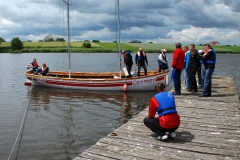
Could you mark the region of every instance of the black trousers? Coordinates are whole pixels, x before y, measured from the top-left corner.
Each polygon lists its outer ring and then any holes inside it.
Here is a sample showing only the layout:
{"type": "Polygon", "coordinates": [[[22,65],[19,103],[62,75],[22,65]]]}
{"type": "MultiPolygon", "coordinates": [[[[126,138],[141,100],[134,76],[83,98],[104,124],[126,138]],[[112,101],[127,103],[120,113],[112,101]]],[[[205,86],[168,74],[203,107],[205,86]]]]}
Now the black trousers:
{"type": "Polygon", "coordinates": [[[131,74],[132,65],[126,65],[126,68],[128,72],[129,76],[127,77],[129,77],[133,76],[131,74]]]}
{"type": "Polygon", "coordinates": [[[142,63],[138,62],[138,76],[140,76],[140,71],[143,66],[143,68],[146,76],[147,74],[147,68],[145,63],[141,64],[142,63]]]}
{"type": "Polygon", "coordinates": [[[197,87],[196,76],[196,69],[194,68],[189,68],[189,89],[196,91],[197,91],[197,87]]]}
{"type": "Polygon", "coordinates": [[[147,117],[147,119],[146,117],[143,121],[146,126],[152,131],[159,136],[162,136],[166,134],[165,132],[175,132],[175,129],[176,131],[178,127],[169,129],[166,129],[161,127],[157,118],[152,118],[152,119],[147,117]]]}

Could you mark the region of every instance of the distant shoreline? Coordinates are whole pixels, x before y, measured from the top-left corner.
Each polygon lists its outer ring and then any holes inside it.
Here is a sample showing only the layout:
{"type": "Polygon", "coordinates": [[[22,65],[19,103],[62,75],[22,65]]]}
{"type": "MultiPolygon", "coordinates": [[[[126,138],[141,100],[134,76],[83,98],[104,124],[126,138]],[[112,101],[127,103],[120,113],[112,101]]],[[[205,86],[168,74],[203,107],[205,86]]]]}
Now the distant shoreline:
{"type": "MultiPolygon", "coordinates": [[[[12,50],[11,47],[10,42],[1,42],[0,47],[0,53],[67,53],[68,51],[67,43],[65,42],[23,42],[23,49],[19,50],[12,50]]],[[[71,42],[71,53],[118,53],[117,46],[117,44],[113,42],[103,42],[99,43],[89,42],[91,43],[91,47],[90,48],[86,48],[82,47],[82,42],[71,42]]],[[[136,53],[140,47],[147,53],[159,53],[163,48],[167,50],[167,53],[173,53],[175,46],[174,44],[160,44],[140,43],[121,43],[120,46],[121,50],[128,50],[133,53],[136,53]]],[[[217,53],[228,54],[240,54],[240,46],[224,46],[219,45],[215,46],[212,46],[215,50],[217,53]]],[[[196,49],[198,50],[203,49],[204,45],[196,45],[196,49]]],[[[181,44],[184,45],[186,44],[181,44]]]]}

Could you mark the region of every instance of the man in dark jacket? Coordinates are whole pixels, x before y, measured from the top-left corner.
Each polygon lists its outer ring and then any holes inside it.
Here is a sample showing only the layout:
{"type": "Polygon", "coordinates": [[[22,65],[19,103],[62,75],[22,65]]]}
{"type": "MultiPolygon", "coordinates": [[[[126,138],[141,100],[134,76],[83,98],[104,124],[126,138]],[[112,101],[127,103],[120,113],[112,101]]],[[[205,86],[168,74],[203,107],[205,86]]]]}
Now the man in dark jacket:
{"type": "Polygon", "coordinates": [[[203,84],[202,95],[201,93],[200,97],[207,97],[211,96],[212,78],[213,73],[215,68],[216,58],[216,53],[209,43],[206,43],[204,49],[204,53],[202,58],[203,68],[202,66],[203,71],[202,74],[203,72],[202,78],[203,76],[203,84]]]}
{"type": "Polygon", "coordinates": [[[137,67],[138,65],[138,74],[136,75],[140,76],[140,71],[143,66],[143,68],[146,76],[147,74],[147,70],[146,63],[148,66],[148,62],[146,54],[142,49],[143,48],[139,48],[139,50],[136,55],[135,58],[135,62],[137,67]]]}
{"type": "Polygon", "coordinates": [[[122,52],[124,59],[123,64],[127,65],[126,66],[126,68],[128,72],[128,76],[126,77],[132,77],[131,72],[132,67],[133,63],[132,57],[131,53],[125,50],[122,51],[122,52]]]}
{"type": "Polygon", "coordinates": [[[197,92],[197,88],[196,75],[197,70],[200,66],[199,56],[198,52],[195,48],[195,45],[194,44],[190,44],[190,54],[189,69],[189,89],[186,91],[193,91],[197,92]]]}

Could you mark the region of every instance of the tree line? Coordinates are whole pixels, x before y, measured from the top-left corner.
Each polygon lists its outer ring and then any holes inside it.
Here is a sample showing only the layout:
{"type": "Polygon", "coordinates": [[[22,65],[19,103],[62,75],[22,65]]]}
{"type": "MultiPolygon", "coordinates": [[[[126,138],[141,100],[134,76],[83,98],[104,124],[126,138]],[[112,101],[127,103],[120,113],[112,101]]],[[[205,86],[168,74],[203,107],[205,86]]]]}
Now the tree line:
{"type": "MultiPolygon", "coordinates": [[[[11,45],[11,49],[14,50],[22,50],[24,46],[23,45],[23,41],[22,41],[17,37],[16,37],[12,39],[10,43],[11,45]]],[[[55,37],[51,34],[49,34],[45,36],[44,40],[40,40],[37,42],[55,42],[53,41],[60,42],[65,42],[65,39],[63,38],[53,38],[55,37]]],[[[82,45],[82,47],[87,48],[91,48],[91,43],[87,40],[85,40],[82,45]]],[[[0,38],[0,45],[1,43],[2,42],[6,42],[1,36],[0,38]]],[[[101,41],[95,40],[92,42],[99,42],[101,41]]],[[[30,40],[26,41],[29,42],[33,42],[30,40]]]]}

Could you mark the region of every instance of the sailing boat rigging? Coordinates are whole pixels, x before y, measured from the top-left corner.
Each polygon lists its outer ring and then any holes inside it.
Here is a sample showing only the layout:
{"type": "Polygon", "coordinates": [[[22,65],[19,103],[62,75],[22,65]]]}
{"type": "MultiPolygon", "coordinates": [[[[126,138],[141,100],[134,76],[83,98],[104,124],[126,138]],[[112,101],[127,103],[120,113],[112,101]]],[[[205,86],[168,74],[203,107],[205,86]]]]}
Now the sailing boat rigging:
{"type": "MultiPolygon", "coordinates": [[[[148,71],[147,75],[141,74],[136,77],[127,78],[125,73],[122,70],[122,66],[120,62],[120,71],[116,72],[71,72],[70,51],[70,47],[69,14],[69,4],[70,6],[69,0],[62,0],[67,4],[68,26],[68,60],[69,72],[63,71],[50,71],[50,74],[48,76],[36,75],[31,71],[27,71],[25,74],[28,80],[32,81],[32,85],[39,85],[47,87],[51,87],[67,89],[90,90],[96,90],[119,91],[137,91],[154,90],[156,82],[162,82],[166,84],[168,75],[168,73],[164,72],[152,71],[148,71]]],[[[120,55],[120,17],[119,0],[117,0],[118,16],[118,52],[120,55]]],[[[121,63],[121,57],[120,60],[121,63]]]]}

